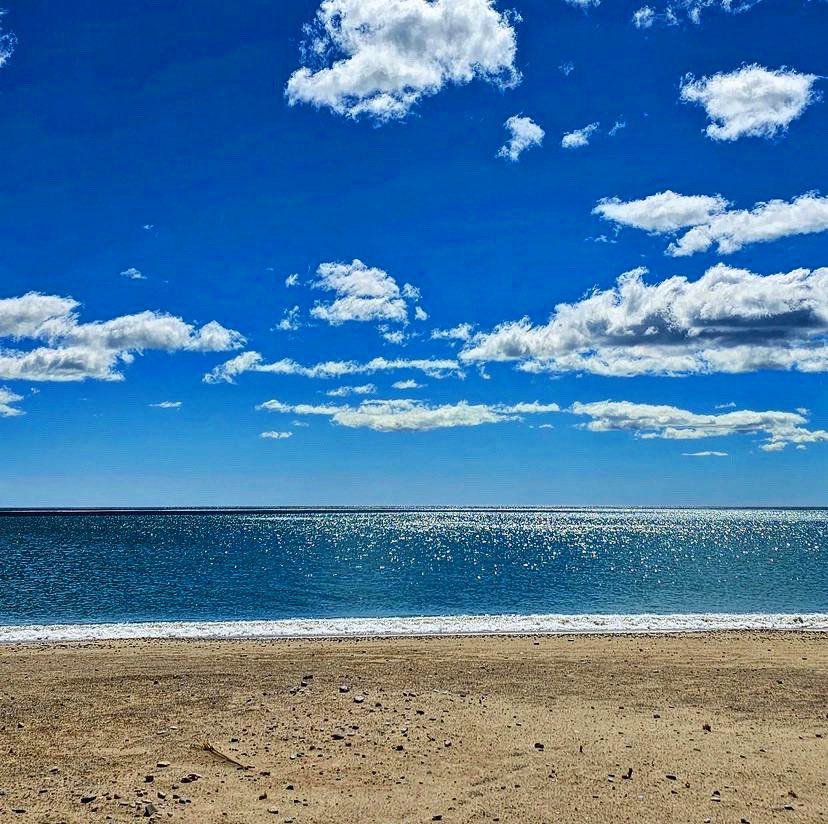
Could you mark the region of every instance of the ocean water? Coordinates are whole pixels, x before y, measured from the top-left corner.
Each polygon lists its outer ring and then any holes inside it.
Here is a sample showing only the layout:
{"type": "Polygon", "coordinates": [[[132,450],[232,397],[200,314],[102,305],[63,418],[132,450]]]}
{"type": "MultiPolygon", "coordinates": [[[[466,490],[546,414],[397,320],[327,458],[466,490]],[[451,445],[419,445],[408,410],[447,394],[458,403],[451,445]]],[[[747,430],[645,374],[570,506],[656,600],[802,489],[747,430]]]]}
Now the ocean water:
{"type": "Polygon", "coordinates": [[[0,640],[148,635],[299,635],[469,631],[672,629],[729,626],[828,626],[828,510],[644,510],[616,509],[420,510],[296,510],[0,515],[0,640]]]}

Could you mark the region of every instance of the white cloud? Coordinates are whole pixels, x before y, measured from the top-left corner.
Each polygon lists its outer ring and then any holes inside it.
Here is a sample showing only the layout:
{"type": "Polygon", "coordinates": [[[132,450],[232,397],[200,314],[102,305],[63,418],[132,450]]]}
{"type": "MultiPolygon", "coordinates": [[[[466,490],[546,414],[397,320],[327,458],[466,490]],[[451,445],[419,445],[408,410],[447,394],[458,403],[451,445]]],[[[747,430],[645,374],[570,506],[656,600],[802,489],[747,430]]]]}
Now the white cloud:
{"type": "Polygon", "coordinates": [[[561,72],[567,77],[574,71],[575,67],[574,63],[571,61],[562,64],[558,67],[561,72]]]}
{"type": "Polygon", "coordinates": [[[22,410],[12,405],[20,401],[24,398],[5,387],[0,387],[0,417],[10,417],[19,416],[25,414],[22,410]]]}
{"type": "Polygon", "coordinates": [[[285,280],[285,286],[289,288],[297,286],[299,282],[299,276],[296,272],[288,275],[285,280]]]}
{"type": "Polygon", "coordinates": [[[283,317],[278,323],[276,328],[281,331],[294,331],[300,328],[299,316],[300,312],[299,306],[295,305],[289,309],[285,309],[283,317]]]}
{"type": "MultiPolygon", "coordinates": [[[[17,41],[16,36],[12,33],[4,33],[0,28],[0,67],[1,69],[13,54],[17,41]]],[[[0,9],[0,23],[5,14],[5,10],[0,9]]]]}
{"type": "Polygon", "coordinates": [[[640,269],[620,275],[614,288],[593,291],[576,303],[557,305],[548,323],[536,326],[527,318],[501,324],[491,332],[476,334],[459,355],[462,362],[518,361],[520,370],[533,373],[586,372],[610,376],[669,375],[748,372],[768,369],[828,372],[828,269],[802,270],[764,276],[718,263],[695,282],[679,275],[651,285],[643,280],[646,270],[640,269]]]}
{"type": "Polygon", "coordinates": [[[153,408],[166,409],[180,409],[184,403],[180,401],[161,401],[163,402],[149,404],[149,406],[153,408]]]}
{"type": "Polygon", "coordinates": [[[577,130],[564,134],[561,141],[561,146],[568,149],[575,148],[579,148],[587,146],[593,134],[599,127],[599,123],[595,122],[577,130]]]}
{"type": "Polygon", "coordinates": [[[676,26],[685,18],[695,24],[700,24],[702,11],[712,7],[726,13],[736,14],[748,10],[761,0],[674,0],[665,6],[661,12],[657,12],[653,7],[643,6],[633,14],[632,23],[639,28],[646,29],[655,24],[670,26],[676,26]]]}
{"type": "Polygon", "coordinates": [[[124,277],[133,280],[145,280],[147,279],[140,270],[134,267],[129,267],[129,268],[119,273],[124,277]]]}
{"type": "Polygon", "coordinates": [[[730,203],[720,196],[687,196],[667,191],[638,200],[624,202],[616,198],[600,200],[593,212],[621,226],[631,226],[656,234],[674,234],[681,229],[688,229],[665,250],[672,256],[679,257],[709,250],[715,243],[719,254],[730,254],[751,243],[768,242],[786,237],[828,231],[828,197],[822,197],[815,193],[804,194],[789,201],[776,199],[759,203],[749,210],[729,209],[730,203]]]}
{"type": "Polygon", "coordinates": [[[469,323],[461,323],[454,327],[447,329],[435,329],[431,331],[431,339],[455,340],[460,341],[467,341],[472,337],[473,325],[469,323]]]}
{"type": "Polygon", "coordinates": [[[419,321],[423,321],[427,320],[429,316],[427,312],[419,306],[416,306],[414,312],[415,320],[419,321]]]}
{"type": "Polygon", "coordinates": [[[655,21],[656,17],[655,11],[652,7],[644,6],[634,12],[632,19],[633,24],[640,29],[646,29],[651,27],[655,21]]]}
{"type": "Polygon", "coordinates": [[[498,151],[497,156],[516,162],[524,151],[533,146],[541,146],[545,131],[529,117],[515,115],[507,119],[504,125],[511,135],[507,141],[498,151]]]}
{"type": "Polygon", "coordinates": [[[260,438],[270,440],[285,440],[293,437],[293,431],[265,431],[260,434],[260,438]]]}
{"type": "Polygon", "coordinates": [[[249,351],[241,354],[216,367],[203,377],[206,383],[231,382],[240,375],[249,372],[266,373],[284,375],[297,375],[310,378],[339,378],[351,375],[365,375],[388,371],[409,370],[420,371],[431,377],[444,378],[450,375],[463,376],[461,365],[456,360],[446,359],[389,359],[378,357],[362,363],[354,361],[328,361],[309,366],[303,366],[290,359],[284,359],[267,364],[259,352],[249,351]]]}
{"type": "Polygon", "coordinates": [[[381,122],[402,118],[424,97],[435,94],[448,84],[467,84],[477,77],[504,88],[516,85],[521,77],[515,65],[516,37],[512,24],[517,15],[498,12],[492,0],[322,0],[313,24],[305,28],[307,39],[303,49],[305,66],[295,71],[288,80],[286,94],[289,104],[308,103],[354,119],[365,116],[381,122]]]}
{"type": "Polygon", "coordinates": [[[607,198],[600,200],[593,210],[593,214],[597,214],[620,225],[633,227],[654,233],[670,233],[682,228],[695,226],[710,221],[712,217],[724,211],[730,203],[720,196],[682,195],[669,190],[664,191],[638,200],[622,201],[618,198],[607,198]]]}
{"type": "Polygon", "coordinates": [[[189,351],[212,352],[233,350],[243,345],[244,339],[239,333],[228,329],[213,321],[199,328],[175,316],[149,311],[91,323],[80,323],[78,317],[79,304],[71,298],[35,293],[29,293],[20,297],[0,299],[0,340],[8,338],[16,342],[28,340],[46,344],[29,349],[0,348],[0,378],[39,381],[70,381],[88,378],[103,380],[122,380],[119,366],[131,363],[136,355],[148,350],[171,352],[189,351]]]}
{"type": "Polygon", "coordinates": [[[381,328],[380,331],[383,339],[389,343],[396,345],[402,345],[411,337],[401,330],[391,330],[387,328],[381,328]]]}
{"type": "Polygon", "coordinates": [[[609,129],[608,134],[611,137],[616,135],[620,131],[627,127],[625,121],[616,120],[611,128],[609,129]]]}
{"type": "Polygon", "coordinates": [[[806,429],[807,418],[799,413],[779,411],[758,411],[743,410],[717,414],[698,414],[674,406],[633,403],[625,401],[602,401],[594,403],[575,403],[569,410],[572,414],[590,417],[590,422],[578,426],[593,432],[629,431],[641,439],[695,440],[713,437],[756,434],[766,439],[760,448],[764,451],[780,451],[790,444],[801,445],[812,443],[828,442],[828,431],[806,429]]]}
{"type": "Polygon", "coordinates": [[[813,88],[818,76],[785,69],[769,70],[754,63],[730,73],[720,73],[697,80],[688,74],[682,81],[680,96],[683,101],[703,105],[711,122],[705,131],[709,137],[716,140],[731,141],[746,136],[769,138],[785,131],[790,123],[799,117],[809,105],[818,98],[813,88]]]}
{"type": "Polygon", "coordinates": [[[523,403],[512,405],[501,405],[471,404],[464,401],[455,404],[435,405],[407,399],[364,401],[355,407],[322,405],[318,406],[304,404],[292,405],[272,400],[256,406],[259,410],[298,415],[319,415],[329,417],[334,424],[351,428],[366,428],[380,432],[411,431],[425,431],[442,428],[464,427],[520,420],[526,414],[545,414],[559,412],[560,408],[557,404],[523,403]]]}
{"type": "Polygon", "coordinates": [[[363,395],[376,394],[377,388],[373,383],[368,384],[353,386],[345,385],[327,391],[326,394],[331,397],[347,397],[353,395],[363,395]]]}
{"type": "Polygon", "coordinates": [[[586,10],[590,8],[599,6],[602,0],[565,0],[566,3],[574,7],[586,10]]]}
{"type": "Polygon", "coordinates": [[[336,299],[329,303],[317,302],[310,312],[313,317],[335,325],[350,321],[374,322],[379,321],[408,322],[408,306],[406,299],[419,299],[419,290],[407,283],[401,290],[394,279],[384,271],[375,267],[369,267],[357,258],[350,263],[322,263],[317,270],[318,280],[312,284],[314,288],[332,291],[336,294],[336,299]]]}
{"type": "Polygon", "coordinates": [[[682,457],[698,457],[702,458],[711,457],[728,457],[728,452],[707,450],[708,451],[702,451],[687,453],[682,453],[682,457]]]}
{"type": "Polygon", "coordinates": [[[412,379],[408,379],[406,380],[397,381],[392,384],[392,388],[399,390],[416,390],[424,387],[424,385],[412,379]]]}

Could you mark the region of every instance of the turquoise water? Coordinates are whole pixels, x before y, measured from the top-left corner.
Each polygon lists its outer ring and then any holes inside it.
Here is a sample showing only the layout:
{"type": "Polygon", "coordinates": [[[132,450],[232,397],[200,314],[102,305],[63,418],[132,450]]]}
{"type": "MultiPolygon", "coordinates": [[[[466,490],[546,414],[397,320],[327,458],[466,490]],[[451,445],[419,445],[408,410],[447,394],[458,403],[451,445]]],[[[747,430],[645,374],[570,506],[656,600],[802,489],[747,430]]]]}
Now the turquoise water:
{"type": "Polygon", "coordinates": [[[143,513],[0,516],[0,621],[1,625],[270,620],[297,618],[535,614],[811,613],[828,611],[828,510],[566,510],[378,510],[143,513]]]}

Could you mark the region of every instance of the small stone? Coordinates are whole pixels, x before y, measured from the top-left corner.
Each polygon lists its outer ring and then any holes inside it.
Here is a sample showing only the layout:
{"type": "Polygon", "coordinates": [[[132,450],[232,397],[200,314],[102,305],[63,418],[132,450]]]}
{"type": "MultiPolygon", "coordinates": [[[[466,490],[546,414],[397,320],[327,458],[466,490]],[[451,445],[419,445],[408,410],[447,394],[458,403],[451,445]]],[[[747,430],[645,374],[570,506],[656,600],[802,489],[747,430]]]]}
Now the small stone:
{"type": "Polygon", "coordinates": [[[622,779],[631,780],[633,773],[633,768],[629,767],[627,771],[627,772],[622,775],[622,779]]]}
{"type": "Polygon", "coordinates": [[[350,692],[350,687],[346,684],[341,684],[339,687],[339,691],[342,695],[343,694],[350,692]]]}
{"type": "Polygon", "coordinates": [[[541,751],[544,750],[544,744],[539,742],[534,743],[534,748],[541,751]]]}
{"type": "Polygon", "coordinates": [[[144,807],[143,813],[144,817],[151,817],[158,812],[157,808],[151,803],[147,803],[144,807]]]}
{"type": "Polygon", "coordinates": [[[362,704],[363,703],[365,699],[363,695],[355,695],[353,701],[354,699],[354,703],[358,704],[362,704]]]}
{"type": "Polygon", "coordinates": [[[144,778],[144,782],[147,783],[153,783],[154,781],[154,775],[150,774],[146,774],[144,778]]]}
{"type": "Polygon", "coordinates": [[[82,796],[80,800],[82,804],[87,804],[92,802],[96,800],[97,796],[95,795],[84,795],[86,796],[82,796]]]}
{"type": "Polygon", "coordinates": [[[169,762],[165,761],[159,761],[155,764],[157,768],[166,768],[170,766],[169,762]]]}
{"type": "Polygon", "coordinates": [[[666,775],[666,779],[674,781],[677,780],[677,776],[675,774],[671,773],[667,773],[666,775]]]}
{"type": "Polygon", "coordinates": [[[259,800],[266,800],[267,798],[268,797],[266,792],[264,792],[259,795],[259,800]]]}
{"type": "Polygon", "coordinates": [[[707,732],[711,732],[711,726],[709,723],[705,723],[702,727],[703,731],[707,732]]]}

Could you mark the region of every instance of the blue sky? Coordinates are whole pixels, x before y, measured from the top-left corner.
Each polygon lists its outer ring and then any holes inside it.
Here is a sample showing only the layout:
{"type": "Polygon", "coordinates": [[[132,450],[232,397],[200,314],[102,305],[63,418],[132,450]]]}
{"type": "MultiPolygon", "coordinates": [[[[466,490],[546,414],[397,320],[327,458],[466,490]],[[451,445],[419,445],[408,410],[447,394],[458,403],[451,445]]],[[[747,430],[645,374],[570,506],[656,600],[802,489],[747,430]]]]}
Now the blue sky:
{"type": "Polygon", "coordinates": [[[0,504],[7,506],[245,504],[826,504],[828,438],[828,221],[825,87],[828,2],[763,0],[736,14],[718,3],[568,3],[563,0],[404,0],[398,18],[379,0],[176,2],[79,0],[59,13],[45,0],[7,1],[0,42],[0,222],[5,236],[0,255],[0,504]],[[508,157],[509,120],[526,142],[508,157]],[[362,394],[327,396],[341,387],[363,387],[362,394]],[[375,357],[398,367],[368,370],[375,357]],[[460,326],[457,338],[431,337],[460,326]]]}

